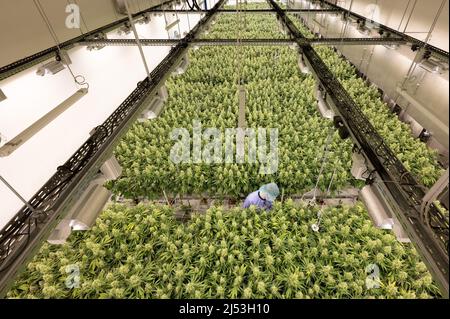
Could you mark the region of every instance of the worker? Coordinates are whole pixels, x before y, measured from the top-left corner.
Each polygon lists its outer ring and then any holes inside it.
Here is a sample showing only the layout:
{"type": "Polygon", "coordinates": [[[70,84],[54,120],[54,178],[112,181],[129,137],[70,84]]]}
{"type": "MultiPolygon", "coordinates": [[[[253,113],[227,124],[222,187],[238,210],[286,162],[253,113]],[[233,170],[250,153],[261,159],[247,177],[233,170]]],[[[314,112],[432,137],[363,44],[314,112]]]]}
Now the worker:
{"type": "Polygon", "coordinates": [[[271,210],[273,202],[279,194],[279,189],[276,183],[270,183],[265,185],[264,185],[258,190],[249,194],[245,200],[243,206],[245,208],[247,208],[254,204],[258,208],[267,210],[271,210]]]}

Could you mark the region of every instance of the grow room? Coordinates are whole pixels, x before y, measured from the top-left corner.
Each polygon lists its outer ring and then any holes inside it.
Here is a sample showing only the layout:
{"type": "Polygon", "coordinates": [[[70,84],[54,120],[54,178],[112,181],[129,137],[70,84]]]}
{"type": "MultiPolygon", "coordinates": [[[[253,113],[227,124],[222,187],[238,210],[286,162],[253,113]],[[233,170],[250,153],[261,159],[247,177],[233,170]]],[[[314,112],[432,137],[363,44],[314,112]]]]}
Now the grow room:
{"type": "Polygon", "coordinates": [[[427,299],[449,297],[449,236],[448,191],[449,107],[448,0],[385,1],[245,0],[31,0],[0,2],[0,34],[3,41],[0,64],[0,297],[14,299],[74,298],[163,299],[427,299]]]}

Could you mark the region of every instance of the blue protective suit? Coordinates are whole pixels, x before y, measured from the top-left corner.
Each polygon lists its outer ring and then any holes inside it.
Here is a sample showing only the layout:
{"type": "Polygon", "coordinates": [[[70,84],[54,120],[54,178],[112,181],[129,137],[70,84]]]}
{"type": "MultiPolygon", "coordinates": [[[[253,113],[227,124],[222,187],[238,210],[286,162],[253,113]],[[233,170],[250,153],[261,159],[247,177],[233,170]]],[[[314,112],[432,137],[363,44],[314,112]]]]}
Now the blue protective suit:
{"type": "Polygon", "coordinates": [[[253,205],[261,209],[270,210],[272,207],[272,202],[269,201],[261,198],[259,194],[259,190],[249,194],[245,200],[243,206],[243,208],[247,208],[253,205]]]}

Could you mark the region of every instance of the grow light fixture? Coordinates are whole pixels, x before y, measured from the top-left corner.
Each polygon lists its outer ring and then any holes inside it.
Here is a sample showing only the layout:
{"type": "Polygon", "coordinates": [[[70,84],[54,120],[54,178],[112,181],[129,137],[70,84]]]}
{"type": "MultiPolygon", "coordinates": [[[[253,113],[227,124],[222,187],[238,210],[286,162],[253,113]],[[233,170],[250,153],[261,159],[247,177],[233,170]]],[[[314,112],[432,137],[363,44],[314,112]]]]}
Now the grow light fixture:
{"type": "Polygon", "coordinates": [[[80,89],[71,96],[49,112],[35,122],[30,126],[20,133],[15,137],[0,148],[0,157],[4,157],[9,155],[19,148],[22,145],[42,129],[50,123],[57,117],[69,108],[74,104],[82,97],[88,93],[88,89],[83,88],[80,89]]]}

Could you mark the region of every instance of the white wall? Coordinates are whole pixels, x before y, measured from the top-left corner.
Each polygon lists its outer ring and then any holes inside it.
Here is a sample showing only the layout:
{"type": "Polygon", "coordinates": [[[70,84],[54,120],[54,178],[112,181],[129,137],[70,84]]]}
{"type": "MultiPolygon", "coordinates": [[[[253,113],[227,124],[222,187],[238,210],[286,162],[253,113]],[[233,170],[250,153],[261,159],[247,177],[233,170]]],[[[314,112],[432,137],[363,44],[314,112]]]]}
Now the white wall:
{"type": "MultiPolygon", "coordinates": [[[[9,156],[0,159],[0,174],[28,201],[55,172],[57,166],[61,165],[87,140],[92,129],[103,122],[123,101],[146,75],[142,60],[137,47],[120,47],[112,46],[96,51],[89,51],[84,47],[75,47],[68,52],[73,63],[71,67],[74,73],[83,75],[90,85],[89,93],[9,156]]],[[[0,104],[0,133],[10,139],[41,117],[75,92],[77,88],[68,70],[64,70],[54,75],[36,76],[36,66],[0,82],[0,87],[8,98],[0,104]]],[[[26,25],[18,16],[20,10],[15,10],[8,13],[17,20],[0,20],[1,37],[7,36],[9,45],[0,53],[1,65],[53,45],[47,38],[49,33],[44,29],[40,28],[33,32],[23,26],[19,31],[22,41],[13,41],[13,36],[4,30],[11,30],[13,25],[21,24],[26,25]]],[[[0,229],[4,226],[23,205],[6,186],[0,183],[0,229]]],[[[100,23],[109,23],[114,13],[107,10],[106,4],[110,5],[109,1],[100,0],[88,7],[93,10],[85,13],[85,20],[90,14],[93,18],[87,18],[89,27],[98,28],[100,23]],[[96,5],[99,13],[95,14],[96,5]]],[[[168,38],[163,17],[153,17],[148,25],[136,25],[139,36],[143,38],[168,38]]],[[[151,70],[166,56],[171,47],[144,47],[145,58],[151,70]]],[[[180,28],[182,33],[189,30],[187,14],[182,14],[180,18],[180,28]]],[[[189,14],[189,24],[192,29],[200,18],[200,14],[189,14]]],[[[31,7],[33,2],[19,0],[17,5],[23,9],[31,7]]],[[[13,9],[12,2],[0,1],[2,15],[5,5],[13,9]]],[[[58,34],[73,35],[62,27],[58,30],[58,34]]],[[[115,31],[108,33],[108,38],[120,38],[115,31]]],[[[65,11],[58,17],[52,17],[56,21],[61,21],[65,11]]],[[[89,3],[87,1],[78,1],[81,5],[89,3]]],[[[212,6],[216,0],[207,0],[212,6]]],[[[150,3],[150,1],[141,1],[141,5],[150,3]]],[[[43,4],[52,0],[41,0],[43,4]]],[[[132,34],[123,38],[134,38],[132,34]]]]}
{"type": "MultiPolygon", "coordinates": [[[[381,45],[373,46],[344,46],[337,46],[340,51],[390,97],[396,99],[398,95],[395,88],[402,84],[415,57],[415,53],[407,46],[402,46],[396,50],[390,50],[381,45]]],[[[419,102],[436,118],[432,120],[428,114],[415,112],[411,115],[424,127],[431,132],[438,142],[448,149],[449,103],[449,75],[448,71],[441,75],[432,74],[425,71],[418,66],[411,75],[413,80],[407,87],[409,93],[419,102]]],[[[313,15],[303,15],[310,28],[328,37],[363,37],[356,28],[354,23],[347,26],[345,34],[341,33],[344,29],[344,23],[340,18],[329,14],[323,14],[313,15]]],[[[388,3],[377,1],[380,8],[380,22],[394,27],[397,22],[396,30],[402,18],[395,14],[395,8],[399,7],[403,0],[388,3]]],[[[428,13],[421,16],[412,16],[409,25],[417,28],[431,25],[433,17],[428,13]]],[[[437,25],[432,38],[436,40],[445,33],[445,41],[440,42],[442,48],[448,47],[448,21],[445,28],[441,25],[437,25]]],[[[352,10],[364,15],[365,7],[371,2],[367,0],[353,0],[352,10]]],[[[421,8],[425,12],[435,12],[441,1],[431,1],[428,9],[421,7],[422,0],[418,0],[416,8],[421,8]]],[[[297,7],[310,7],[308,0],[297,1],[297,7]]],[[[410,107],[405,100],[398,98],[397,103],[404,108],[410,107]]],[[[339,5],[345,4],[348,9],[351,1],[341,1],[339,5]]],[[[375,32],[372,36],[378,36],[375,32]]],[[[446,11],[442,16],[447,15],[446,11]]],[[[408,18],[406,14],[404,20],[408,18]]]]}
{"type": "MultiPolygon", "coordinates": [[[[337,5],[345,8],[355,12],[366,17],[369,17],[377,22],[388,26],[396,30],[403,32],[420,40],[425,40],[430,30],[439,8],[443,0],[417,0],[416,6],[413,6],[414,0],[338,0],[337,5]],[[378,9],[373,10],[375,4],[378,9]]],[[[449,20],[449,2],[446,1],[442,12],[438,18],[430,39],[429,43],[446,51],[449,51],[449,40],[448,36],[449,20]]],[[[310,1],[306,0],[295,0],[295,7],[300,8],[307,8],[311,6],[310,1]]]]}

